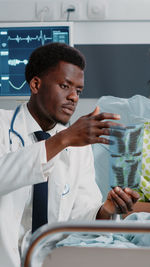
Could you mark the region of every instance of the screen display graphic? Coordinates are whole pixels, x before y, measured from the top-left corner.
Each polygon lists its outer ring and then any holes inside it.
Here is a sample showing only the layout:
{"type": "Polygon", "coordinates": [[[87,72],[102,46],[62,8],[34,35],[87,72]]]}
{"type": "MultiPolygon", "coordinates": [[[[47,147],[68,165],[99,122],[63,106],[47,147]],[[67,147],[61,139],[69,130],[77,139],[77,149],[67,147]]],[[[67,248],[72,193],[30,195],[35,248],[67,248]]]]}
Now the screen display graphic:
{"type": "Polygon", "coordinates": [[[28,62],[29,57],[33,50],[42,45],[53,42],[59,42],[68,44],[72,45],[70,41],[70,25],[62,26],[64,25],[54,26],[56,25],[50,26],[30,26],[12,27],[0,27],[0,96],[26,96],[30,95],[30,89],[28,85],[25,80],[24,71],[25,73],[25,67],[28,62]]]}

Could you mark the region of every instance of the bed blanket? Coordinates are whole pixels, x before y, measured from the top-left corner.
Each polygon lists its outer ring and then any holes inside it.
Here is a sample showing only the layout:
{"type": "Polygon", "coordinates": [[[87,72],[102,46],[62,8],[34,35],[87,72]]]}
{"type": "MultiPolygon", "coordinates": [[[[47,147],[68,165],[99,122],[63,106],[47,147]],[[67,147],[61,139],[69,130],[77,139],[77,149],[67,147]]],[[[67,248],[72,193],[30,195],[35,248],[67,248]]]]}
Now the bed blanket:
{"type": "MultiPolygon", "coordinates": [[[[88,234],[84,233],[75,233],[68,236],[68,237],[61,241],[57,243],[57,247],[66,246],[90,247],[113,247],[124,248],[145,247],[150,247],[150,234],[136,233],[128,233],[130,234],[124,233],[95,233],[88,234]]],[[[128,216],[127,216],[125,220],[130,220],[134,222],[137,221],[143,222],[146,220],[148,220],[150,224],[150,213],[141,212],[139,213],[134,213],[128,216]]]]}

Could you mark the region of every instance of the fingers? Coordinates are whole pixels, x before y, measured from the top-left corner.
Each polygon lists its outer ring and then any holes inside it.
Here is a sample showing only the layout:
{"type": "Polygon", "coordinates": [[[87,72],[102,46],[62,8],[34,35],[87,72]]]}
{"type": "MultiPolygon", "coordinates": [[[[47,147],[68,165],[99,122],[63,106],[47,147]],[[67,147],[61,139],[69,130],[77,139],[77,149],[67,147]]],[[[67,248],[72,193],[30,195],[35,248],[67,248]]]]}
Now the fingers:
{"type": "Polygon", "coordinates": [[[111,113],[104,113],[106,112],[100,113],[100,109],[99,106],[97,106],[92,113],[91,113],[84,117],[87,117],[88,119],[90,125],[91,123],[91,127],[96,127],[103,130],[96,134],[96,136],[104,135],[110,135],[111,131],[106,130],[106,128],[117,127],[122,127],[122,124],[116,123],[112,121],[107,121],[110,120],[118,120],[120,119],[120,115],[111,113]]]}
{"type": "Polygon", "coordinates": [[[134,194],[137,198],[137,195],[133,193],[131,196],[131,194],[127,194],[125,191],[118,187],[115,187],[112,191],[111,189],[111,194],[110,194],[116,208],[116,212],[118,213],[122,213],[126,214],[128,212],[133,210],[133,206],[134,202],[133,200],[134,198],[134,194]]]}
{"type": "Polygon", "coordinates": [[[96,107],[92,113],[88,114],[88,117],[95,116],[99,114],[100,112],[100,108],[101,107],[97,106],[96,107]]]}
{"type": "Polygon", "coordinates": [[[92,125],[100,129],[102,129],[103,130],[99,132],[99,136],[102,135],[109,135],[113,134],[112,130],[110,129],[109,131],[105,129],[108,128],[121,127],[122,129],[123,125],[122,124],[116,123],[112,121],[107,121],[110,120],[118,120],[120,119],[120,115],[111,113],[100,113],[99,115],[99,107],[96,107],[94,111],[88,115],[92,123],[92,125]]]}
{"type": "Polygon", "coordinates": [[[110,119],[115,120],[120,120],[120,115],[118,114],[112,113],[108,113],[102,112],[104,113],[101,113],[95,116],[95,119],[99,120],[103,120],[108,119],[106,120],[110,119]]]}
{"type": "Polygon", "coordinates": [[[110,140],[107,139],[102,137],[98,137],[94,139],[93,140],[92,144],[98,143],[105,144],[110,144],[110,140]]]}
{"type": "Polygon", "coordinates": [[[119,205],[118,205],[116,201],[115,203],[115,201],[111,196],[111,200],[115,208],[116,212],[116,214],[122,214],[123,212],[119,205]]]}
{"type": "MultiPolygon", "coordinates": [[[[95,126],[96,126],[101,129],[102,128],[111,128],[118,127],[116,128],[120,127],[118,128],[123,128],[123,125],[112,121],[103,121],[95,120],[95,126]]],[[[114,135],[114,134],[112,131],[113,135],[114,135]]]]}
{"type": "Polygon", "coordinates": [[[92,112],[87,115],[88,117],[95,116],[95,119],[98,120],[103,120],[108,119],[106,120],[110,119],[114,120],[118,120],[120,119],[120,115],[119,114],[109,113],[105,113],[107,112],[100,113],[100,108],[101,107],[97,106],[96,107],[93,112],[92,112]]]}
{"type": "Polygon", "coordinates": [[[94,111],[93,110],[92,116],[95,116],[99,114],[100,112],[100,107],[98,106],[97,105],[94,111]]]}
{"type": "MultiPolygon", "coordinates": [[[[99,135],[97,134],[99,136],[93,137],[93,135],[90,139],[90,144],[100,143],[103,144],[108,144],[106,145],[111,144],[109,145],[113,144],[113,141],[103,137],[102,136],[101,138],[99,133],[99,135]]],[[[109,135],[109,130],[107,131],[108,132],[104,131],[105,130],[107,129],[103,129],[103,130],[103,134],[100,134],[103,135],[108,135],[109,137],[110,133],[109,135]]]]}
{"type": "Polygon", "coordinates": [[[136,203],[140,197],[140,194],[139,196],[138,192],[135,191],[130,188],[126,188],[125,187],[124,192],[130,195],[132,199],[133,203],[136,203]]]}

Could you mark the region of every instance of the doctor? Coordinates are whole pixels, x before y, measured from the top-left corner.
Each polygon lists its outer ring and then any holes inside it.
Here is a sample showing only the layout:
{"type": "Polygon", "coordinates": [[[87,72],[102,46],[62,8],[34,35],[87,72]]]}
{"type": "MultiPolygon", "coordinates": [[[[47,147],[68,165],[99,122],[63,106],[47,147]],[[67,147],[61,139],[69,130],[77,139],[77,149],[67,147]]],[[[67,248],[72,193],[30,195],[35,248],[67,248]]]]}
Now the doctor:
{"type": "Polygon", "coordinates": [[[73,219],[80,220],[109,219],[116,213],[125,213],[131,210],[139,195],[127,187],[124,191],[117,187],[110,191],[106,201],[102,206],[102,201],[101,194],[95,182],[95,177],[92,150],[90,144],[99,143],[103,143],[108,144],[108,139],[103,137],[109,135],[109,127],[116,124],[107,120],[118,120],[119,116],[115,114],[104,113],[100,114],[97,107],[92,113],[78,119],[74,124],[67,128],[65,126],[74,112],[80,95],[84,86],[84,74],[85,60],[83,56],[79,51],[64,44],[53,43],[45,46],[40,47],[33,52],[26,67],[26,78],[31,90],[31,96],[29,102],[24,104],[15,111],[0,110],[0,210],[0,266],[11,267],[16,267],[20,266],[20,255],[28,237],[28,232],[31,231],[32,219],[32,185],[48,181],[48,222],[51,223],[56,221],[73,220],[73,219]],[[48,132],[51,136],[49,139],[37,142],[34,132],[40,130],[48,132]]]}

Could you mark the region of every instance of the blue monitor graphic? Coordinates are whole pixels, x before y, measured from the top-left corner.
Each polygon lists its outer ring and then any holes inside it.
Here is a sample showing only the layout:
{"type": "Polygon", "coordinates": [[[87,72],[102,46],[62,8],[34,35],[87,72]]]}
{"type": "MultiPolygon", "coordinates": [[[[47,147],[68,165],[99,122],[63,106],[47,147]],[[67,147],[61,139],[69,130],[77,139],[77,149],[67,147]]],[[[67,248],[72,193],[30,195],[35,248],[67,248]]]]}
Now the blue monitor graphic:
{"type": "Polygon", "coordinates": [[[22,96],[30,96],[30,90],[29,86],[25,80],[25,74],[24,76],[25,67],[28,62],[29,57],[32,51],[38,47],[45,44],[53,42],[59,42],[68,44],[73,46],[72,35],[72,23],[68,22],[63,22],[59,23],[22,23],[4,24],[0,24],[0,96],[7,96],[11,97],[22,96]]]}

